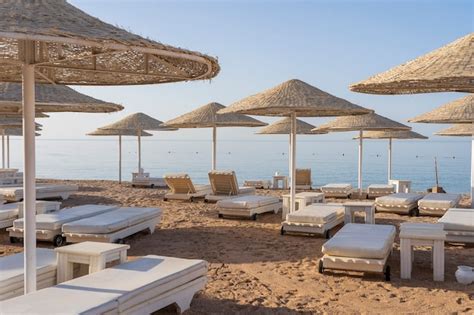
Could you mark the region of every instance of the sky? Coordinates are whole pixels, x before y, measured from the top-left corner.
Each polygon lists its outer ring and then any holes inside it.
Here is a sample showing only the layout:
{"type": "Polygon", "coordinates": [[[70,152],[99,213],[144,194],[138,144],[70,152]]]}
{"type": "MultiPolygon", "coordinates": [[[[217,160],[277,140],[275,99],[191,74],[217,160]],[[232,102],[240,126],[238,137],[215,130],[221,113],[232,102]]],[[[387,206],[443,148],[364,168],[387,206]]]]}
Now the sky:
{"type": "MultiPolygon", "coordinates": [[[[122,104],[126,110],[112,114],[51,114],[51,118],[37,121],[44,124],[43,139],[86,139],[85,133],[135,112],[143,112],[160,120],[166,121],[210,102],[219,102],[225,105],[274,86],[289,79],[300,79],[325,91],[359,105],[373,109],[380,114],[404,123],[407,119],[435,108],[449,101],[462,97],[462,93],[438,93],[401,96],[378,96],[351,92],[348,88],[350,84],[364,79],[440,47],[474,31],[474,2],[457,0],[445,1],[287,1],[280,0],[252,1],[230,1],[90,0],[69,0],[72,4],[101,20],[164,43],[205,53],[218,58],[221,70],[218,76],[210,81],[203,81],[157,85],[113,87],[74,87],[79,91],[100,99],[122,104]]],[[[211,131],[190,129],[169,133],[156,133],[156,139],[208,139],[211,131]]],[[[218,133],[220,139],[235,140],[258,139],[253,128],[226,128],[218,133]]],[[[445,126],[413,124],[414,130],[429,135],[445,126]]],[[[322,139],[350,139],[352,134],[343,133],[318,136],[322,139]]],[[[314,124],[321,124],[329,119],[312,118],[304,120],[314,124]]],[[[255,117],[271,123],[275,118],[255,117]]]]}

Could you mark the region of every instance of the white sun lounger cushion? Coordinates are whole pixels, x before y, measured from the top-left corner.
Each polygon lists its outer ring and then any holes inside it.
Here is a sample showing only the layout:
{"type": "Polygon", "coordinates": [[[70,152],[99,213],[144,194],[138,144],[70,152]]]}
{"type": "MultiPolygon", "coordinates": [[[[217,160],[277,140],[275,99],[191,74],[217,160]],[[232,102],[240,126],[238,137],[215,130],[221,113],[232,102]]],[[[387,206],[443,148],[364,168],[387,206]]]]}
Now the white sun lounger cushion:
{"type": "Polygon", "coordinates": [[[373,259],[384,259],[388,254],[391,251],[395,236],[396,230],[394,226],[390,225],[360,224],[351,223],[346,225],[340,230],[329,240],[322,246],[322,253],[332,256],[360,258],[373,259]]]}
{"type": "Polygon", "coordinates": [[[418,205],[423,208],[444,209],[448,209],[457,206],[461,198],[461,194],[454,194],[434,193],[430,193],[418,201],[418,205]]]}
{"type": "Polygon", "coordinates": [[[381,205],[400,206],[405,206],[413,204],[418,202],[421,198],[422,200],[423,196],[422,194],[410,193],[396,193],[390,195],[376,198],[376,203],[381,205]]]}
{"type": "MultiPolygon", "coordinates": [[[[14,283],[19,282],[23,282],[24,276],[24,253],[20,253],[3,257],[0,258],[0,289],[9,286],[14,283]]],[[[56,260],[56,253],[53,249],[36,248],[36,257],[37,275],[39,276],[44,273],[54,270],[55,272],[57,263],[56,260]]],[[[1,307],[0,312],[1,314],[1,307]]]]}
{"type": "Polygon", "coordinates": [[[276,203],[279,203],[279,199],[277,197],[269,196],[248,195],[244,196],[228,199],[221,200],[217,202],[217,206],[221,208],[242,209],[250,209],[260,207],[276,203]]]}
{"type": "MultiPolygon", "coordinates": [[[[61,228],[63,224],[73,221],[78,220],[103,213],[112,210],[117,209],[117,206],[111,205],[81,205],[83,206],[78,206],[64,209],[58,212],[49,214],[41,214],[36,216],[36,226],[37,230],[56,230],[61,228]]],[[[19,219],[15,220],[13,226],[16,228],[23,229],[23,219],[19,219]]]]}
{"type": "Polygon", "coordinates": [[[444,224],[444,229],[449,231],[453,230],[454,231],[463,231],[474,232],[474,209],[451,208],[437,221],[444,224]]]}
{"type": "Polygon", "coordinates": [[[334,205],[316,204],[312,204],[300,210],[287,214],[287,221],[293,223],[323,224],[327,222],[335,220],[339,216],[343,215],[345,210],[343,205],[334,205]]]}
{"type": "MultiPolygon", "coordinates": [[[[78,185],[67,185],[47,184],[41,185],[36,185],[36,193],[39,195],[47,193],[64,192],[73,192],[78,191],[78,185]]],[[[23,196],[23,186],[13,186],[9,187],[0,187],[0,194],[7,196],[23,196]]]]}
{"type": "Polygon", "coordinates": [[[157,208],[120,208],[115,210],[87,218],[67,223],[62,226],[62,231],[66,233],[103,234],[114,232],[161,215],[161,209],[157,208]]]}
{"type": "Polygon", "coordinates": [[[146,292],[153,289],[153,296],[157,296],[206,275],[207,271],[207,262],[200,260],[193,260],[150,255],[139,259],[65,282],[53,287],[37,291],[33,293],[1,302],[0,307],[2,313],[11,314],[64,314],[66,309],[66,314],[99,314],[113,310],[117,313],[121,311],[126,313],[128,303],[132,304],[146,303],[146,292]]]}
{"type": "Polygon", "coordinates": [[[1,205],[0,208],[0,220],[5,220],[15,218],[17,217],[19,212],[18,209],[18,204],[14,203],[12,203],[10,204],[1,205]]]}

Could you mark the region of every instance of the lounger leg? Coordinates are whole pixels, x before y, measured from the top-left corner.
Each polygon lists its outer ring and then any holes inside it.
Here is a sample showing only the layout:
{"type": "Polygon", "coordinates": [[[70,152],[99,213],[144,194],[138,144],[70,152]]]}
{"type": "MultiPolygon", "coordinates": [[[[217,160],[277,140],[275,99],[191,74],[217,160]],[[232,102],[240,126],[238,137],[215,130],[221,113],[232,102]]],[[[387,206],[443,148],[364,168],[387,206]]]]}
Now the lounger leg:
{"type": "Polygon", "coordinates": [[[184,312],[190,308],[190,305],[194,296],[194,293],[190,294],[186,294],[185,296],[181,297],[176,301],[178,315],[184,312]]]}
{"type": "Polygon", "coordinates": [[[444,270],[445,268],[444,263],[445,265],[444,258],[444,241],[442,240],[436,240],[434,241],[433,250],[433,270],[434,278],[433,276],[434,281],[444,281],[444,270]]]}
{"type": "Polygon", "coordinates": [[[401,278],[404,279],[411,279],[411,275],[412,255],[411,241],[409,239],[401,238],[400,241],[400,261],[401,265],[400,268],[401,278]]]}

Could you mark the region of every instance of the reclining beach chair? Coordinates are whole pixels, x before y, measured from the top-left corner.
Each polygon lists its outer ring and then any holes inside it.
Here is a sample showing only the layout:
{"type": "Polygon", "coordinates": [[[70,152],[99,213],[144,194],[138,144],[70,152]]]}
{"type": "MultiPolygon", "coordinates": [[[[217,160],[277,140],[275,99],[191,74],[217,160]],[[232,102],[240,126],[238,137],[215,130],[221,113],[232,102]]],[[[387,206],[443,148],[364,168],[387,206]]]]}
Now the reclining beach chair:
{"type": "Polygon", "coordinates": [[[367,195],[369,199],[371,199],[388,195],[395,193],[395,187],[394,185],[386,184],[372,184],[367,187],[367,195]]]}
{"type": "Polygon", "coordinates": [[[446,239],[447,242],[474,243],[474,209],[450,208],[438,221],[438,223],[443,223],[445,232],[447,232],[446,239]]]}
{"type": "Polygon", "coordinates": [[[177,304],[178,314],[188,310],[195,294],[204,288],[207,281],[207,263],[202,260],[195,260],[161,256],[149,255],[138,259],[62,283],[58,285],[0,302],[0,309],[3,314],[36,314],[40,315],[61,314],[150,314],[170,305],[177,304]]]}
{"type": "Polygon", "coordinates": [[[164,196],[164,201],[171,200],[188,200],[192,202],[197,198],[204,198],[208,194],[212,192],[211,185],[194,185],[191,179],[187,174],[181,173],[179,174],[168,174],[164,176],[164,179],[171,191],[164,196]]]}
{"type": "MultiPolygon", "coordinates": [[[[15,220],[23,217],[23,202],[17,202],[15,203],[11,203],[3,205],[0,205],[0,228],[4,228],[12,226],[14,221],[15,220]]],[[[36,200],[36,213],[39,214],[52,212],[57,211],[61,208],[60,207],[61,203],[53,201],[40,201],[36,200]]]]}
{"type": "Polygon", "coordinates": [[[295,172],[296,189],[299,190],[308,190],[312,189],[311,170],[312,169],[296,169],[295,172]]]}
{"type": "MultiPolygon", "coordinates": [[[[0,258],[0,301],[1,301],[25,294],[24,293],[24,252],[6,256],[0,258]]],[[[37,285],[37,289],[41,289],[56,285],[57,269],[57,260],[56,253],[53,249],[36,248],[36,263],[37,285]]],[[[0,313],[3,313],[2,309],[0,307],[0,313]]]]}
{"type": "Polygon", "coordinates": [[[141,231],[148,229],[151,235],[159,223],[161,218],[161,209],[157,208],[136,208],[128,207],[126,208],[120,208],[90,217],[66,223],[62,226],[62,231],[67,243],[74,243],[87,241],[104,242],[115,242],[122,243],[125,238],[141,231]]]}
{"type": "Polygon", "coordinates": [[[462,196],[459,194],[434,193],[433,193],[426,194],[422,199],[418,201],[418,208],[420,214],[437,216],[442,216],[450,208],[456,208],[460,201],[462,196]]]}
{"type": "Polygon", "coordinates": [[[319,262],[319,271],[321,274],[327,269],[342,270],[383,273],[386,281],[390,281],[390,266],[387,265],[388,258],[391,253],[396,233],[396,227],[391,225],[363,224],[350,223],[344,226],[329,240],[322,246],[322,252],[324,255],[319,262]]]}
{"type": "Polygon", "coordinates": [[[309,205],[302,209],[287,214],[286,219],[281,226],[281,235],[288,233],[301,233],[311,235],[322,235],[328,239],[330,235],[329,234],[331,229],[343,223],[344,219],[345,208],[343,204],[332,203],[328,204],[319,203],[309,205]]]}
{"type": "Polygon", "coordinates": [[[424,194],[410,193],[396,193],[386,196],[379,197],[375,199],[376,211],[381,212],[389,212],[401,214],[407,214],[411,216],[419,216],[418,205],[418,201],[423,198],[424,194]]]}
{"type": "Polygon", "coordinates": [[[339,183],[331,183],[321,187],[321,191],[325,194],[325,197],[330,198],[349,198],[352,192],[352,186],[351,184],[339,183]]]}
{"type": "Polygon", "coordinates": [[[233,171],[210,171],[208,174],[212,190],[212,193],[205,196],[205,202],[215,202],[223,199],[227,199],[236,197],[242,195],[251,195],[255,194],[255,187],[239,187],[235,172],[233,171]]]}
{"type": "Polygon", "coordinates": [[[257,215],[262,213],[271,212],[278,213],[282,208],[282,204],[278,198],[273,196],[245,195],[243,196],[237,197],[229,199],[225,199],[217,201],[218,213],[219,218],[227,216],[250,218],[253,220],[257,220],[257,215]]]}
{"type": "MultiPolygon", "coordinates": [[[[70,185],[48,184],[40,184],[36,186],[36,199],[40,200],[45,199],[60,199],[64,200],[68,199],[70,195],[78,191],[79,189],[77,185],[70,185]]],[[[15,202],[23,200],[23,186],[5,186],[0,188],[0,194],[4,196],[5,200],[11,202],[15,202]]]]}

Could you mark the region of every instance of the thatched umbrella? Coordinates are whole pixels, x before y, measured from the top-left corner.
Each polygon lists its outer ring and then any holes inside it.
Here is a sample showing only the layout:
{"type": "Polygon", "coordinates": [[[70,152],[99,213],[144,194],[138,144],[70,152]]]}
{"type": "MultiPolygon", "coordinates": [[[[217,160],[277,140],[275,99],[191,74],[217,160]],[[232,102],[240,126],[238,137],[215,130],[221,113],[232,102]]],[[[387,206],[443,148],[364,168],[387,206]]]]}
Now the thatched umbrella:
{"type": "Polygon", "coordinates": [[[212,128],[212,160],[211,164],[212,170],[216,170],[216,162],[217,128],[224,127],[255,127],[266,126],[267,124],[246,115],[232,113],[226,114],[217,114],[218,111],[225,108],[225,106],[216,102],[212,102],[196,109],[190,112],[177,117],[164,123],[164,126],[176,128],[212,128]]]}
{"type": "MultiPolygon", "coordinates": [[[[256,134],[267,135],[274,135],[278,134],[289,135],[289,153],[291,150],[291,120],[289,117],[285,117],[265,127],[260,129],[256,134]]],[[[311,131],[316,127],[302,120],[296,119],[296,134],[304,135],[319,134],[327,134],[327,131],[321,131],[319,132],[311,131]]],[[[291,167],[292,163],[289,158],[289,174],[291,174],[291,167]]]]}
{"type": "Polygon", "coordinates": [[[439,131],[435,133],[435,135],[442,136],[458,136],[462,137],[473,136],[474,132],[474,126],[471,124],[457,124],[447,128],[439,131]]]}
{"type": "MultiPolygon", "coordinates": [[[[18,128],[12,128],[2,129],[2,155],[3,157],[4,153],[5,142],[6,142],[6,164],[6,168],[10,168],[10,136],[23,136],[23,131],[21,127],[16,127],[18,128]],[[6,137],[6,141],[5,140],[5,136],[6,137]]],[[[41,131],[41,127],[36,127],[36,131],[41,131]]],[[[34,135],[39,136],[41,135],[38,132],[34,135]]]]}
{"type": "Polygon", "coordinates": [[[371,112],[371,114],[355,116],[349,116],[339,117],[332,121],[322,125],[312,130],[319,131],[338,132],[355,131],[359,131],[359,150],[358,173],[358,183],[359,193],[362,193],[362,170],[363,148],[363,131],[390,131],[409,130],[412,128],[387,118],[371,112]]]}
{"type": "Polygon", "coordinates": [[[373,76],[368,79],[351,85],[350,90],[357,92],[375,94],[405,94],[422,93],[454,91],[461,92],[474,92],[474,87],[473,83],[474,79],[473,61],[474,55],[474,33],[471,33],[449,44],[406,63],[393,68],[385,72],[373,76]]]}
{"type": "Polygon", "coordinates": [[[237,113],[253,115],[274,116],[279,116],[290,117],[291,121],[291,144],[290,157],[292,166],[291,169],[290,212],[293,212],[295,208],[295,193],[296,191],[295,178],[296,130],[296,117],[321,117],[351,115],[360,115],[372,112],[371,110],[353,104],[348,101],[334,96],[302,81],[298,80],[289,80],[275,87],[254,95],[248,97],[234,103],[225,109],[222,110],[218,113],[237,113]]]}
{"type": "Polygon", "coordinates": [[[119,183],[121,183],[122,179],[122,136],[137,136],[141,137],[146,136],[151,136],[153,135],[142,130],[139,134],[137,131],[133,130],[112,130],[102,129],[98,129],[94,131],[86,134],[89,136],[118,136],[119,144],[119,183]]]}
{"type": "MultiPolygon", "coordinates": [[[[363,139],[388,139],[388,182],[390,182],[392,174],[392,139],[401,139],[405,140],[414,139],[427,139],[429,138],[413,131],[368,131],[363,133],[363,139]]],[[[360,136],[353,138],[359,140],[360,136]]]]}
{"type": "Polygon", "coordinates": [[[91,16],[62,0],[38,0],[0,1],[0,82],[23,82],[24,147],[24,187],[25,225],[24,239],[25,257],[25,294],[36,290],[36,264],[35,247],[36,243],[35,206],[36,195],[35,180],[35,137],[34,124],[35,102],[35,82],[69,85],[126,85],[160,83],[204,79],[210,79],[220,71],[216,59],[194,52],[177,48],[144,38],[103,22],[91,16]]]}
{"type": "Polygon", "coordinates": [[[134,113],[114,123],[98,128],[100,130],[109,130],[117,132],[133,132],[137,136],[138,142],[138,173],[142,173],[141,162],[141,135],[143,131],[174,131],[178,129],[174,128],[168,127],[163,126],[163,122],[154,118],[143,113],[134,113]]]}

